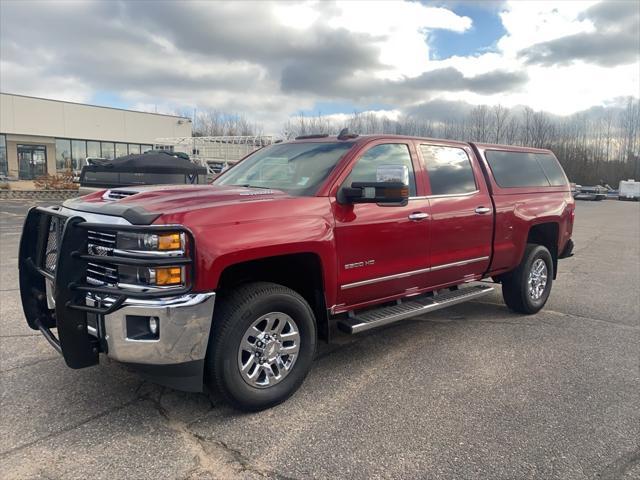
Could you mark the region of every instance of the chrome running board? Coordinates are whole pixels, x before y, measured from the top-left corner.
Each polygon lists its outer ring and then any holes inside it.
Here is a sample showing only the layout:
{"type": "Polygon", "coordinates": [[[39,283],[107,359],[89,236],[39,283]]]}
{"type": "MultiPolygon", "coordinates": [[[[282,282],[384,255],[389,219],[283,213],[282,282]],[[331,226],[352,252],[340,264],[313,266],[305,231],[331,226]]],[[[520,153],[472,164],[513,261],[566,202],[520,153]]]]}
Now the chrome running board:
{"type": "Polygon", "coordinates": [[[461,303],[489,294],[494,291],[493,287],[483,285],[464,288],[427,296],[414,298],[394,305],[368,310],[355,314],[351,314],[346,318],[338,321],[338,327],[347,333],[354,334],[384,325],[461,303]]]}

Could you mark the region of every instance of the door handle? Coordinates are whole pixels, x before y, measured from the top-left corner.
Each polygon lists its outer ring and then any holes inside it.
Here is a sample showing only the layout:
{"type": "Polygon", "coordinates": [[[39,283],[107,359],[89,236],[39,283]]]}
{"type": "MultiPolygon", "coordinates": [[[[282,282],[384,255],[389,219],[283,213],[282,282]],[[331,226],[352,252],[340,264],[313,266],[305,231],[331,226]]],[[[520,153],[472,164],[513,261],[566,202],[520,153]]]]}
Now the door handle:
{"type": "Polygon", "coordinates": [[[415,212],[408,215],[408,218],[413,221],[417,221],[425,219],[429,217],[429,214],[421,212],[415,212]]]}
{"type": "Polygon", "coordinates": [[[475,209],[475,212],[478,214],[484,214],[489,213],[493,210],[491,208],[480,206],[475,209]]]}

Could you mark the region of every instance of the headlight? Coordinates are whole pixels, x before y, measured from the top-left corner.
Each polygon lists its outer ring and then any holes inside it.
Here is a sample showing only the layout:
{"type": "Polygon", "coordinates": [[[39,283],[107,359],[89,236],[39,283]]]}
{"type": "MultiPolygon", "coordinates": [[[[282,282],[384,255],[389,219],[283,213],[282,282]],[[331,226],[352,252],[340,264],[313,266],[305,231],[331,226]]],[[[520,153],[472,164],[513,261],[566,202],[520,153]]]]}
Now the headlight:
{"type": "Polygon", "coordinates": [[[180,251],[184,252],[185,248],[185,237],[183,233],[176,232],[160,233],[146,233],[118,232],[116,245],[118,250],[142,252],[149,252],[158,251],[163,252],[180,251]]]}
{"type": "Polygon", "coordinates": [[[141,267],[120,265],[119,268],[119,281],[121,285],[148,287],[161,286],[181,286],[185,285],[185,272],[184,267],[180,266],[160,267],[141,267]]]}
{"type": "MultiPolygon", "coordinates": [[[[183,257],[188,254],[188,246],[186,242],[185,232],[165,232],[149,233],[121,231],[117,233],[115,254],[130,257],[145,258],[160,257],[183,257]]],[[[188,281],[185,267],[180,265],[146,266],[118,265],[119,286],[125,288],[176,287],[185,287],[188,281]]]]}

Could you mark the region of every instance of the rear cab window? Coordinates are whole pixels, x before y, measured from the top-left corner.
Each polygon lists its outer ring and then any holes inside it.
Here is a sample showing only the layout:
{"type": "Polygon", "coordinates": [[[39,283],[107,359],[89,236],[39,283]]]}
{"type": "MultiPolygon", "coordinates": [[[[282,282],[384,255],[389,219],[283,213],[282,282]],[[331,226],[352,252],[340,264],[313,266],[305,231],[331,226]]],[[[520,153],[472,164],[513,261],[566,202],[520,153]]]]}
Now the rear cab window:
{"type": "Polygon", "coordinates": [[[477,191],[477,186],[471,162],[466,151],[462,148],[421,144],[419,148],[425,163],[430,184],[432,195],[462,195],[472,193],[477,191]]]}
{"type": "Polygon", "coordinates": [[[485,150],[485,157],[490,167],[496,183],[503,188],[565,186],[568,184],[565,174],[555,157],[549,153],[542,153],[511,151],[485,150]]]}

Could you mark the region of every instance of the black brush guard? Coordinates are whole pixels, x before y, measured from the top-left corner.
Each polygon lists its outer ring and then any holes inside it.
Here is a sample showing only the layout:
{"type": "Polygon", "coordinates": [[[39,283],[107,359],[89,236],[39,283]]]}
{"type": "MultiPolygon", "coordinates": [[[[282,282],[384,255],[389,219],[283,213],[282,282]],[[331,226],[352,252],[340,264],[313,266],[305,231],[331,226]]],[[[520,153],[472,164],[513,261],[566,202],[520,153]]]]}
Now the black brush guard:
{"type": "Polygon", "coordinates": [[[171,225],[123,225],[99,223],[90,223],[80,216],[65,216],[57,208],[35,207],[30,209],[25,220],[19,250],[19,281],[22,305],[28,325],[35,330],[40,330],[48,341],[63,357],[70,368],[78,369],[98,364],[100,352],[105,350],[99,339],[89,334],[87,327],[87,314],[94,314],[100,319],[120,308],[127,299],[149,299],[187,294],[191,289],[190,284],[194,276],[192,259],[194,244],[191,232],[183,227],[171,225]],[[89,230],[117,232],[117,231],[152,232],[183,232],[187,237],[191,256],[175,258],[136,258],[112,255],[104,256],[89,254],[87,250],[87,234],[89,230]],[[86,281],[87,262],[103,264],[142,266],[164,266],[185,265],[187,272],[187,287],[158,291],[129,291],[117,287],[89,285],[86,281]],[[46,250],[52,221],[55,217],[62,225],[57,241],[55,270],[46,267],[47,254],[46,250]],[[87,305],[87,294],[112,299],[103,307],[99,301],[96,307],[87,305]],[[48,278],[54,286],[53,294],[55,309],[48,309],[46,282],[48,278]],[[57,336],[51,331],[57,328],[57,336]]]}

